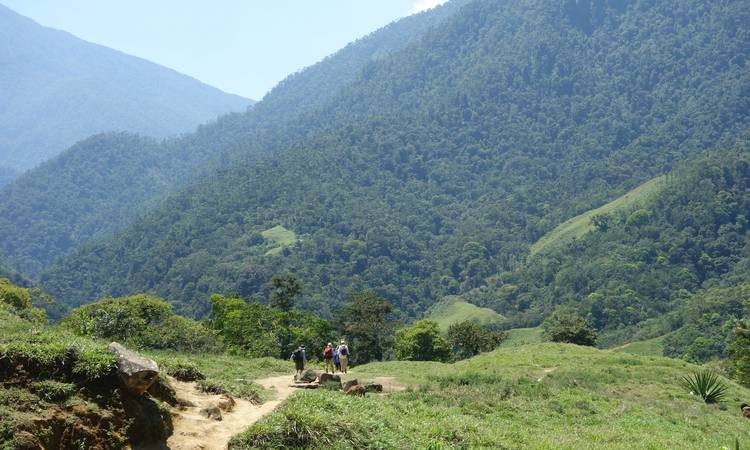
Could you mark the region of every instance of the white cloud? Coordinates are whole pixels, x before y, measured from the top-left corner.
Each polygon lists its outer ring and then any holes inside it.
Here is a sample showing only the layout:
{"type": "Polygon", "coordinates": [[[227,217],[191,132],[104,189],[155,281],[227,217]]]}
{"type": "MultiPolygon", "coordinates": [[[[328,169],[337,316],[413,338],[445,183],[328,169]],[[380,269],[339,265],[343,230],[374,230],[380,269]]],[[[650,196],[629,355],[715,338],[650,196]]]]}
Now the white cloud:
{"type": "Polygon", "coordinates": [[[418,0],[412,7],[409,14],[415,14],[426,10],[431,9],[442,4],[448,0],[418,0]]]}

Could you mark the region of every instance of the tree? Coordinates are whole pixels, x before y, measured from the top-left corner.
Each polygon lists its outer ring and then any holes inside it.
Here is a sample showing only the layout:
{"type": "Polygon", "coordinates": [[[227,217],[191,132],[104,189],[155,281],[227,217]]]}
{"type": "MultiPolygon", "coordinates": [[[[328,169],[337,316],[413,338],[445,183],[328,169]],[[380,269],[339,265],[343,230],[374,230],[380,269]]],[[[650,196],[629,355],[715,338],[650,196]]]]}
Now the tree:
{"type": "Polygon", "coordinates": [[[400,360],[419,361],[437,361],[446,362],[450,360],[452,355],[451,349],[448,343],[440,334],[437,322],[429,320],[421,320],[413,323],[410,327],[403,328],[397,331],[395,337],[394,352],[396,359],[400,360]]]}
{"type": "Polygon", "coordinates": [[[738,321],[731,335],[732,341],[729,346],[728,352],[733,365],[735,377],[739,383],[750,388],[750,323],[747,321],[738,321]]]}
{"type": "Polygon", "coordinates": [[[596,332],[582,317],[572,314],[555,314],[543,323],[544,333],[547,338],[554,342],[572,343],[580,345],[593,346],[596,344],[597,336],[596,332]]]}
{"type": "Polygon", "coordinates": [[[301,282],[295,274],[285,274],[283,275],[274,275],[269,285],[270,293],[269,301],[271,305],[283,311],[290,311],[294,306],[294,299],[301,293],[303,286],[301,282]]]}
{"type": "Polygon", "coordinates": [[[447,333],[447,340],[456,352],[459,359],[469,358],[481,352],[492,351],[507,337],[507,333],[498,331],[487,330],[474,322],[470,321],[464,321],[450,326],[447,333]]]}
{"type": "Polygon", "coordinates": [[[351,352],[350,360],[354,363],[364,363],[375,360],[382,360],[386,350],[390,345],[394,322],[390,316],[393,310],[392,303],[371,291],[350,293],[346,303],[338,313],[338,322],[344,335],[349,341],[351,352]]]}

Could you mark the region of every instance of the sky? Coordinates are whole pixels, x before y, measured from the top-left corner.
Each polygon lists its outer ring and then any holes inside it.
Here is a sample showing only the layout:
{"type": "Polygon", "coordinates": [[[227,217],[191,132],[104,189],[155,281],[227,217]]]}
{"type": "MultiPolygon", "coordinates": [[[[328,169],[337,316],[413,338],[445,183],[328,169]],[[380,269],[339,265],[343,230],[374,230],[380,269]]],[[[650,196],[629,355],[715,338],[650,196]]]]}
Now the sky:
{"type": "Polygon", "coordinates": [[[80,38],[164,65],[228,92],[258,100],[287,75],[317,62],[353,41],[397,19],[442,4],[445,0],[219,0],[212,1],[200,0],[0,0],[6,6],[42,25],[70,32],[80,38]]]}

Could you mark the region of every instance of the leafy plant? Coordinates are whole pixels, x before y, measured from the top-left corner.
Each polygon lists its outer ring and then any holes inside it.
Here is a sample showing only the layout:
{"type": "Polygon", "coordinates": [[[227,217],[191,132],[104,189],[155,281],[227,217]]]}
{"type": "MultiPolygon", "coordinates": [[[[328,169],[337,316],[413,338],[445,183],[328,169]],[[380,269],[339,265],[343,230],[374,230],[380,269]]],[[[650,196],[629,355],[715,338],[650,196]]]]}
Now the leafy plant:
{"type": "Polygon", "coordinates": [[[596,331],[582,318],[573,314],[560,314],[553,316],[545,321],[543,325],[545,336],[551,341],[556,342],[571,343],[580,345],[595,346],[597,338],[596,331]]]}
{"type": "Polygon", "coordinates": [[[70,383],[65,383],[52,380],[44,380],[33,384],[33,387],[35,392],[40,399],[52,403],[56,403],[65,401],[75,393],[76,388],[74,384],[70,383]]]}
{"type": "Polygon", "coordinates": [[[710,370],[701,370],[690,375],[682,377],[682,385],[692,393],[699,395],[706,403],[716,403],[722,401],[726,395],[728,387],[719,377],[716,373],[710,370]]]}

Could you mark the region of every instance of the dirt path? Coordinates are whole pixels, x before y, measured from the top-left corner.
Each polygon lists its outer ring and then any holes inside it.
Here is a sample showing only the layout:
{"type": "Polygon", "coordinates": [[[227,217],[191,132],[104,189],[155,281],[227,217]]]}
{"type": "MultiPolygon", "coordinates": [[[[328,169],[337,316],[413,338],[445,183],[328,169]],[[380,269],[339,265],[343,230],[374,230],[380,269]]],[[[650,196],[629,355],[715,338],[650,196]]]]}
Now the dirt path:
{"type": "Polygon", "coordinates": [[[173,411],[174,423],[174,432],[167,442],[168,448],[172,450],[224,450],[232,436],[243,431],[249,426],[273,410],[295,390],[289,387],[291,376],[285,375],[255,381],[265,388],[277,390],[276,399],[259,405],[255,405],[245,400],[235,399],[236,404],[230,412],[222,412],[222,420],[218,421],[207,418],[200,414],[200,410],[219,401],[221,396],[202,392],[197,389],[195,383],[172,380],[178,398],[189,401],[195,405],[182,410],[173,411]]]}

